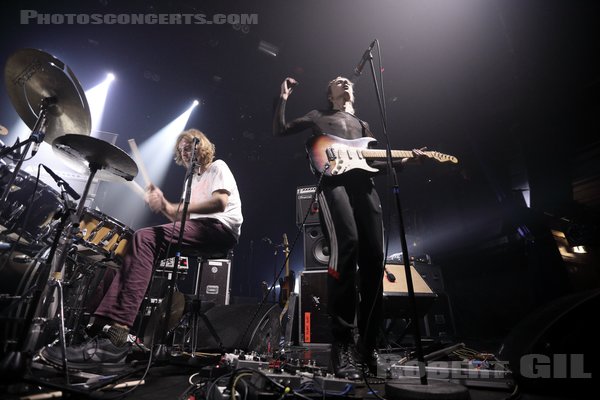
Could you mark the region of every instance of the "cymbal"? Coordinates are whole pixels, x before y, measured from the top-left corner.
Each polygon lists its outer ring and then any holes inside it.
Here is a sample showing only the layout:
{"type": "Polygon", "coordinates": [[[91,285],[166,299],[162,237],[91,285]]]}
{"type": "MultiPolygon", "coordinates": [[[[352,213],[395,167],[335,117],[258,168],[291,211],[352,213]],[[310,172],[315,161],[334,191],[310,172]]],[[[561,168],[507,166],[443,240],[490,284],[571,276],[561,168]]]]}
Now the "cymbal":
{"type": "Polygon", "coordinates": [[[61,61],[47,53],[36,49],[21,49],[12,54],[8,59],[5,66],[5,82],[8,93],[13,106],[25,124],[33,130],[41,112],[42,99],[51,99],[52,104],[48,106],[47,117],[47,124],[44,141],[51,143],[58,137],[65,134],[72,134],[89,135],[91,131],[91,116],[89,106],[84,91],[70,68],[61,61]]]}
{"type": "Polygon", "coordinates": [[[80,173],[90,172],[93,166],[96,170],[95,178],[107,181],[116,181],[122,179],[129,181],[133,180],[139,171],[136,162],[129,155],[119,148],[105,141],[94,137],[75,134],[68,134],[59,137],[54,140],[52,144],[54,152],[58,154],[68,166],[80,173]]]}

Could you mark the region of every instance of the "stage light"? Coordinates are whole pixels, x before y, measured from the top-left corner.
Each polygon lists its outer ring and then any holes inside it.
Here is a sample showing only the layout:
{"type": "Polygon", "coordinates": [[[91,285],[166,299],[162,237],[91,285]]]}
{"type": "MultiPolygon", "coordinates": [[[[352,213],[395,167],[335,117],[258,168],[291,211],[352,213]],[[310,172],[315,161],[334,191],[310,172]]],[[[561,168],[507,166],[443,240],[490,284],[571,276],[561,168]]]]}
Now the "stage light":
{"type": "Polygon", "coordinates": [[[157,132],[149,139],[142,143],[138,143],[141,155],[146,164],[147,170],[153,182],[159,186],[163,183],[166,174],[173,160],[173,151],[177,137],[184,129],[192,112],[199,103],[196,99],[189,108],[176,118],[157,132]]]}
{"type": "MultiPolygon", "coordinates": [[[[147,140],[142,142],[136,140],[142,162],[152,183],[164,190],[165,176],[173,164],[174,147],[177,136],[184,130],[188,120],[195,107],[192,103],[185,111],[155,133],[147,140]]],[[[149,216],[147,207],[143,207],[143,199],[133,193],[133,189],[124,189],[122,183],[103,182],[109,195],[103,199],[102,211],[124,223],[134,229],[146,225],[146,220],[149,216]],[[123,190],[132,191],[123,196],[123,190]]],[[[147,185],[142,174],[138,174],[134,180],[144,189],[147,185]]],[[[174,195],[168,193],[164,194],[172,201],[178,201],[174,195]]]]}
{"type": "Polygon", "coordinates": [[[261,40],[258,46],[258,50],[268,55],[276,58],[279,52],[279,48],[276,46],[268,42],[261,40]]]}
{"type": "Polygon", "coordinates": [[[100,130],[101,122],[110,84],[115,78],[114,74],[108,73],[105,78],[101,83],[86,91],[86,98],[87,98],[90,110],[92,126],[92,132],[91,136],[97,136],[93,133],[100,130]]]}
{"type": "Polygon", "coordinates": [[[573,253],[582,254],[586,254],[587,252],[586,248],[583,246],[573,246],[572,249],[573,253]]]}

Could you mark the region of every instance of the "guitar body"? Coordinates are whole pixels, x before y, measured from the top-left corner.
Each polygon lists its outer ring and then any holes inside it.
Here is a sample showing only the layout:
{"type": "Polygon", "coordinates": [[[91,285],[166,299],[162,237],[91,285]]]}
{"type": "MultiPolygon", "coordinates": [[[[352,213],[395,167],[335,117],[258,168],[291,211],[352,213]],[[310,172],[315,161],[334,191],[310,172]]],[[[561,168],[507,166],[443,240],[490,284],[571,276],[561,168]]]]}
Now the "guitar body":
{"type": "Polygon", "coordinates": [[[334,176],[355,169],[376,173],[378,170],[369,166],[366,160],[362,155],[362,150],[367,148],[376,143],[376,139],[370,137],[366,137],[349,140],[325,134],[314,136],[306,143],[306,148],[313,171],[326,174],[324,176],[334,176]]]}
{"type": "MultiPolygon", "coordinates": [[[[378,169],[371,167],[366,160],[384,160],[387,156],[385,150],[374,149],[370,149],[370,146],[376,143],[376,139],[370,137],[366,137],[348,140],[326,134],[322,134],[309,139],[306,144],[306,149],[310,162],[313,171],[326,176],[336,176],[354,170],[360,170],[372,173],[378,172],[378,169]]],[[[456,157],[435,151],[424,151],[419,156],[430,158],[442,163],[448,162],[453,163],[459,163],[456,157]]],[[[405,158],[413,158],[418,157],[410,150],[391,150],[391,156],[392,160],[397,160],[405,158]]]]}
{"type": "Polygon", "coordinates": [[[279,302],[280,306],[285,308],[289,298],[290,294],[294,291],[295,281],[295,276],[294,271],[289,271],[285,278],[280,278],[279,282],[280,286],[280,291],[279,302]]]}

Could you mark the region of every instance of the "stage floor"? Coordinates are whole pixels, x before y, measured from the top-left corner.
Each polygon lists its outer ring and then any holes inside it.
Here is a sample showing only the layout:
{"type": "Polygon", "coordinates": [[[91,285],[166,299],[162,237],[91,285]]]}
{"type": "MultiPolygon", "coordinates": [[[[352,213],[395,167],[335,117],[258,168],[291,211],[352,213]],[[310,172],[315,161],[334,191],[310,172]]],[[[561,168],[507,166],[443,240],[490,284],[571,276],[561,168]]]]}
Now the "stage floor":
{"type": "MultiPolygon", "coordinates": [[[[134,399],[230,399],[228,388],[234,383],[241,398],[282,399],[282,390],[277,384],[288,386],[292,392],[310,398],[399,398],[385,391],[399,382],[420,383],[415,359],[411,359],[413,351],[409,348],[380,351],[377,377],[370,377],[365,380],[351,382],[327,375],[330,345],[307,345],[291,347],[285,352],[269,358],[235,353],[226,353],[221,357],[217,354],[200,354],[190,360],[184,355],[148,365],[148,358],[140,351],[133,352],[126,367],[118,370],[93,373],[70,373],[68,386],[63,372],[35,361],[23,380],[16,380],[3,385],[0,392],[3,399],[85,398],[119,398],[123,396],[134,399]]],[[[427,378],[430,385],[439,382],[467,392],[470,400],[494,400],[517,398],[535,400],[577,398],[578,392],[557,396],[528,391],[519,387],[501,360],[496,363],[479,364],[457,361],[455,355],[466,355],[471,350],[462,343],[438,344],[434,347],[430,343],[425,348],[424,354],[427,361],[427,378]]],[[[422,399],[431,398],[429,393],[423,393],[422,399]]],[[[483,348],[479,353],[487,354],[483,348]]]]}

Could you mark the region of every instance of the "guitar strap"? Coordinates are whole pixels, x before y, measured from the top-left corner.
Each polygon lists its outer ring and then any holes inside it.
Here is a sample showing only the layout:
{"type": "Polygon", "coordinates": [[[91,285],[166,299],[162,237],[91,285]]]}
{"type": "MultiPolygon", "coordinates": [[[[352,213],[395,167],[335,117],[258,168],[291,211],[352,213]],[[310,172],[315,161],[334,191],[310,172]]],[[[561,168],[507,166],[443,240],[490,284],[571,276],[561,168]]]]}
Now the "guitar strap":
{"type": "Polygon", "coordinates": [[[367,124],[355,115],[350,113],[345,112],[349,115],[355,118],[360,124],[362,128],[363,137],[375,137],[374,135],[366,125],[367,124]]]}

